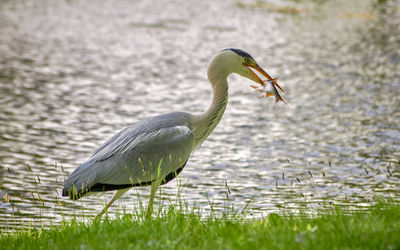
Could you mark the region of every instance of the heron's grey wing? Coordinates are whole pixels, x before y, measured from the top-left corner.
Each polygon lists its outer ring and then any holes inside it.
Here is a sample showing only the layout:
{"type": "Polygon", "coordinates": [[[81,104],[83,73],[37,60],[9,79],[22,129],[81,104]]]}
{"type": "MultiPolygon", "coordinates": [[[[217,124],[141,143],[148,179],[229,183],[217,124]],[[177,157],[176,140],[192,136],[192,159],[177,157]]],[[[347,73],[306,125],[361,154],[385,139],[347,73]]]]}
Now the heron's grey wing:
{"type": "Polygon", "coordinates": [[[71,193],[75,186],[77,193],[84,193],[92,186],[99,183],[119,185],[128,184],[134,184],[138,182],[150,182],[159,177],[164,177],[180,168],[188,159],[194,148],[194,136],[189,127],[181,124],[177,125],[176,119],[174,127],[162,118],[163,123],[155,125],[154,121],[135,124],[118,133],[111,138],[97,150],[89,160],[78,167],[70,176],[64,184],[63,196],[71,193]],[[160,169],[158,168],[161,161],[160,169]]]}
{"type": "Polygon", "coordinates": [[[183,166],[190,156],[194,149],[195,141],[192,131],[187,126],[175,126],[162,128],[147,134],[143,134],[128,143],[124,147],[120,147],[118,151],[110,157],[102,161],[97,161],[97,175],[95,179],[96,183],[111,184],[119,185],[122,184],[133,184],[151,182],[159,178],[164,178],[169,174],[174,172],[183,166]]]}

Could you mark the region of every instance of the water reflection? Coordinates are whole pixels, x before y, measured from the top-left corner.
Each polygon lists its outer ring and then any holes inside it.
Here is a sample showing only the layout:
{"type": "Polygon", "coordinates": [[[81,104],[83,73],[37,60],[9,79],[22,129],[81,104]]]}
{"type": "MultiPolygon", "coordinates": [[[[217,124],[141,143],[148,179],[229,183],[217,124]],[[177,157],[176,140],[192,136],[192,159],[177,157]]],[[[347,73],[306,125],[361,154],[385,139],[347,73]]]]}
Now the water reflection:
{"type": "MultiPolygon", "coordinates": [[[[192,158],[178,180],[163,187],[163,196],[173,202],[179,190],[190,206],[224,210],[228,204],[239,210],[246,207],[256,216],[281,209],[311,208],[340,204],[352,209],[359,209],[373,201],[376,195],[399,199],[400,106],[399,61],[400,25],[395,1],[372,1],[339,2],[335,1],[290,3],[284,6],[308,10],[297,14],[240,2],[197,3],[196,7],[186,1],[158,5],[148,1],[107,1],[94,5],[80,1],[58,2],[12,1],[0,3],[0,171],[1,195],[0,216],[2,229],[31,225],[48,225],[73,215],[90,215],[103,205],[103,197],[89,197],[74,203],[59,196],[63,180],[78,164],[86,160],[93,150],[113,134],[131,123],[152,115],[179,109],[198,114],[209,105],[211,91],[205,76],[206,65],[215,52],[224,47],[239,47],[248,51],[274,76],[279,76],[287,93],[288,105],[274,105],[273,100],[259,100],[248,86],[249,82],[236,76],[230,77],[230,101],[222,122],[202,147],[192,158]],[[231,192],[228,201],[226,182],[231,192]]],[[[144,200],[150,191],[146,188],[138,188],[126,194],[112,211],[125,206],[128,210],[137,204],[137,194],[144,200]]]]}

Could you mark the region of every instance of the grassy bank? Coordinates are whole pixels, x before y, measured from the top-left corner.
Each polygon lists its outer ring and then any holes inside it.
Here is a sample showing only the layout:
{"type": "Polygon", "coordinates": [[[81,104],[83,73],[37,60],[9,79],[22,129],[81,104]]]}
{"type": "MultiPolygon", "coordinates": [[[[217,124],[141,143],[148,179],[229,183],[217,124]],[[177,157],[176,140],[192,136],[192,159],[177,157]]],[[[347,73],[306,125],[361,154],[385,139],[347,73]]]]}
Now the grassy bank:
{"type": "Polygon", "coordinates": [[[400,249],[400,206],[379,204],[365,211],[350,214],[339,209],[334,209],[313,217],[270,214],[268,218],[248,221],[239,216],[230,219],[211,217],[203,219],[195,211],[185,214],[172,208],[156,218],[147,221],[142,215],[124,215],[116,219],[85,224],[77,221],[70,221],[46,230],[37,229],[17,232],[1,236],[0,249],[164,249],[322,249],[342,249],[346,248],[369,249],[400,249]]]}

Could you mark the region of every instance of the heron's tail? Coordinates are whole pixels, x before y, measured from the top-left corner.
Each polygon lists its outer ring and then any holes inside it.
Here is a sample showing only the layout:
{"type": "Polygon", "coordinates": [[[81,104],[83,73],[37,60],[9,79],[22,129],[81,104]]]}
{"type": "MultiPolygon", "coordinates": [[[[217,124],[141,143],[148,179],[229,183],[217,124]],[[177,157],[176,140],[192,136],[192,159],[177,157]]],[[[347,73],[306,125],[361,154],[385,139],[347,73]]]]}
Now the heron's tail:
{"type": "Polygon", "coordinates": [[[90,192],[90,188],[95,184],[94,179],[95,175],[90,171],[89,164],[88,162],[85,162],[72,172],[70,176],[65,180],[63,187],[62,196],[69,196],[71,199],[76,200],[82,197],[88,193],[90,192]]]}

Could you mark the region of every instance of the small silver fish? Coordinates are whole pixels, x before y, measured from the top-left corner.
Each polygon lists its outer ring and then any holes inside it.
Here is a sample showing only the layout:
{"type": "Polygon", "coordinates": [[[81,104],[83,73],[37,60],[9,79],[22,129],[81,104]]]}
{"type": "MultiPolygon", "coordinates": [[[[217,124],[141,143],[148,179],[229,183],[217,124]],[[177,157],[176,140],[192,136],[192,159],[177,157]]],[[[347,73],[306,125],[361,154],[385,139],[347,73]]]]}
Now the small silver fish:
{"type": "Polygon", "coordinates": [[[269,80],[266,82],[270,83],[271,87],[271,91],[275,98],[276,102],[282,101],[282,102],[286,104],[286,103],[280,95],[278,91],[275,86],[277,86],[284,92],[282,88],[280,88],[280,86],[276,84],[277,78],[272,79],[274,80],[269,80]]]}
{"type": "Polygon", "coordinates": [[[260,84],[259,86],[250,85],[251,87],[255,89],[255,91],[260,93],[260,98],[263,98],[265,92],[265,98],[267,98],[271,96],[274,96],[276,101],[277,102],[281,101],[285,103],[286,105],[286,103],[280,95],[278,91],[275,86],[277,86],[283,92],[284,92],[282,88],[276,83],[277,79],[278,78],[273,78],[275,79],[269,80],[264,81],[270,83],[267,85],[260,84]]]}

